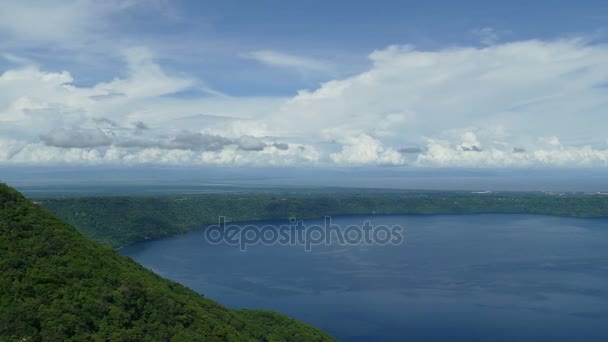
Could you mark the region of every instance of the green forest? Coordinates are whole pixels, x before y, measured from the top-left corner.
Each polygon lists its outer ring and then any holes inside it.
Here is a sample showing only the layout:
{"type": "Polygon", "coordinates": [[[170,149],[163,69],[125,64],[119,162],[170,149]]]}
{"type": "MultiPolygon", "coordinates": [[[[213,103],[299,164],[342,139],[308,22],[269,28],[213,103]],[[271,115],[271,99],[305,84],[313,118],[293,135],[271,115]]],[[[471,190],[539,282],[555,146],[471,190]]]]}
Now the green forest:
{"type": "MultiPolygon", "coordinates": [[[[330,336],[314,328],[274,312],[246,310],[230,310],[174,282],[164,279],[110,248],[86,238],[48,211],[30,202],[14,190],[0,183],[0,341],[223,341],[324,341],[333,340],[330,336]]],[[[84,200],[82,210],[75,207],[68,209],[92,215],[106,210],[115,211],[117,215],[126,215],[129,209],[139,208],[137,215],[146,216],[146,211],[154,209],[154,204],[163,208],[165,200],[140,207],[137,200],[127,205],[131,200],[113,199],[101,207],[91,211],[98,203],[93,200],[84,200]]],[[[105,224],[116,229],[125,229],[139,221],[122,221],[124,217],[111,220],[109,215],[101,215],[94,221],[97,229],[105,224]]],[[[161,223],[152,220],[151,226],[161,223]]],[[[120,233],[112,237],[119,239],[120,233]]]]}
{"type": "Polygon", "coordinates": [[[579,217],[608,217],[608,196],[597,194],[553,194],[526,192],[483,193],[428,191],[379,192],[375,191],[351,191],[340,193],[311,193],[217,194],[170,196],[78,197],[58,199],[45,198],[35,201],[78,229],[82,234],[107,246],[116,247],[146,239],[182,234],[194,228],[217,222],[220,215],[232,221],[242,221],[267,219],[282,220],[294,217],[298,219],[319,218],[328,215],[369,214],[427,214],[450,213],[524,213],[579,217]]]}

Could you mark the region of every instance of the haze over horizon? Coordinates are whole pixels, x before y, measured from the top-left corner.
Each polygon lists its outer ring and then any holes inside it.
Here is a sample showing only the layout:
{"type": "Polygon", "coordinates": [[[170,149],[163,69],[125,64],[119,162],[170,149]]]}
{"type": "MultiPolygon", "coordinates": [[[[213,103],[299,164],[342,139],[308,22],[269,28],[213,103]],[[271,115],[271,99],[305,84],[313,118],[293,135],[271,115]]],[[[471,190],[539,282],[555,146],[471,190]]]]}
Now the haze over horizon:
{"type": "Polygon", "coordinates": [[[602,169],[608,166],[608,141],[606,111],[608,100],[608,4],[597,0],[567,3],[514,1],[489,4],[481,1],[441,2],[387,1],[373,8],[348,1],[322,2],[152,1],[24,1],[3,1],[0,11],[0,168],[76,168],[84,166],[123,167],[253,167],[276,170],[277,174],[293,168],[372,170],[384,175],[384,169],[512,169],[602,169]]]}

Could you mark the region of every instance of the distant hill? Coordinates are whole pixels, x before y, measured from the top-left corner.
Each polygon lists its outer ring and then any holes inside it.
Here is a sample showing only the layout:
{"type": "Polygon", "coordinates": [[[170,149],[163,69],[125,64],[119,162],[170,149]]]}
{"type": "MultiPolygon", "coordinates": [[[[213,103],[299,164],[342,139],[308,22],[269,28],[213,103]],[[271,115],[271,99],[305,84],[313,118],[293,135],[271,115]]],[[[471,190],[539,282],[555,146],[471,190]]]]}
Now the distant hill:
{"type": "Polygon", "coordinates": [[[121,256],[111,249],[83,237],[71,226],[63,222],[46,210],[26,200],[20,193],[0,183],[0,341],[229,341],[328,341],[333,339],[324,332],[279,314],[267,311],[231,310],[180,285],[154,274],[127,257],[121,256]]]}

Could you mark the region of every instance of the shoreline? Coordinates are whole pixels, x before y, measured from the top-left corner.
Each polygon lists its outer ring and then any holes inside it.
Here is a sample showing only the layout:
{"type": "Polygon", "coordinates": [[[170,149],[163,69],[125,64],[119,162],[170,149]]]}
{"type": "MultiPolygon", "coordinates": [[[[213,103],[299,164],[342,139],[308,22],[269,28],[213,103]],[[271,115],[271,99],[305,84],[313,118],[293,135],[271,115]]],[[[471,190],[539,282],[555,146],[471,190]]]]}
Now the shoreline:
{"type": "MultiPolygon", "coordinates": [[[[434,216],[455,215],[459,216],[470,215],[527,215],[574,219],[598,219],[596,220],[608,219],[608,216],[582,216],[562,215],[543,213],[537,213],[514,211],[493,211],[489,212],[449,212],[427,213],[379,213],[365,214],[344,214],[320,216],[320,217],[303,218],[300,220],[321,220],[328,216],[335,217],[366,217],[399,216],[434,216]]],[[[178,237],[188,234],[196,229],[202,229],[215,223],[208,223],[200,226],[194,227],[185,232],[176,234],[170,234],[153,238],[143,239],[139,239],[135,241],[127,243],[113,249],[118,251],[123,248],[135,244],[148,242],[173,237],[178,237]]],[[[253,219],[251,220],[225,221],[227,223],[232,223],[240,225],[248,223],[271,222],[289,222],[289,219],[253,219]]]]}

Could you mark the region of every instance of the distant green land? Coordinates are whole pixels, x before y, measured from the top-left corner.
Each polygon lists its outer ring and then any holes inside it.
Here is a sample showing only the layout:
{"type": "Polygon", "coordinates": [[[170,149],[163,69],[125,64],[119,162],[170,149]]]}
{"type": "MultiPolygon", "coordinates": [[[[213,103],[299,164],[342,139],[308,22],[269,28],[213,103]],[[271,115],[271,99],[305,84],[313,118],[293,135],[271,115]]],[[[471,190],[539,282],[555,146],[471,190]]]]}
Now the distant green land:
{"type": "MultiPolygon", "coordinates": [[[[312,327],[271,311],[230,310],[174,282],[164,279],[111,249],[83,237],[72,227],[45,210],[27,200],[16,191],[0,183],[0,341],[184,341],[332,341],[332,337],[312,327]]],[[[100,204],[94,200],[78,202],[88,207],[100,204]]],[[[125,204],[119,200],[111,200],[112,205],[125,204]]],[[[97,219],[103,220],[112,215],[105,214],[97,219]]],[[[147,215],[143,210],[137,215],[147,215]]],[[[106,209],[115,208],[109,205],[106,209]]]]}
{"type": "Polygon", "coordinates": [[[352,189],[336,192],[276,191],[272,193],[221,193],[194,195],[130,196],[112,197],[108,196],[90,197],[75,197],[58,199],[44,198],[35,201],[78,229],[85,236],[112,247],[117,247],[146,239],[182,234],[202,225],[216,223],[220,215],[234,221],[239,221],[296,218],[300,219],[319,218],[328,215],[371,214],[428,214],[451,213],[525,213],[575,217],[608,217],[608,194],[518,192],[491,192],[487,193],[455,191],[416,191],[362,190],[352,189]]]}

